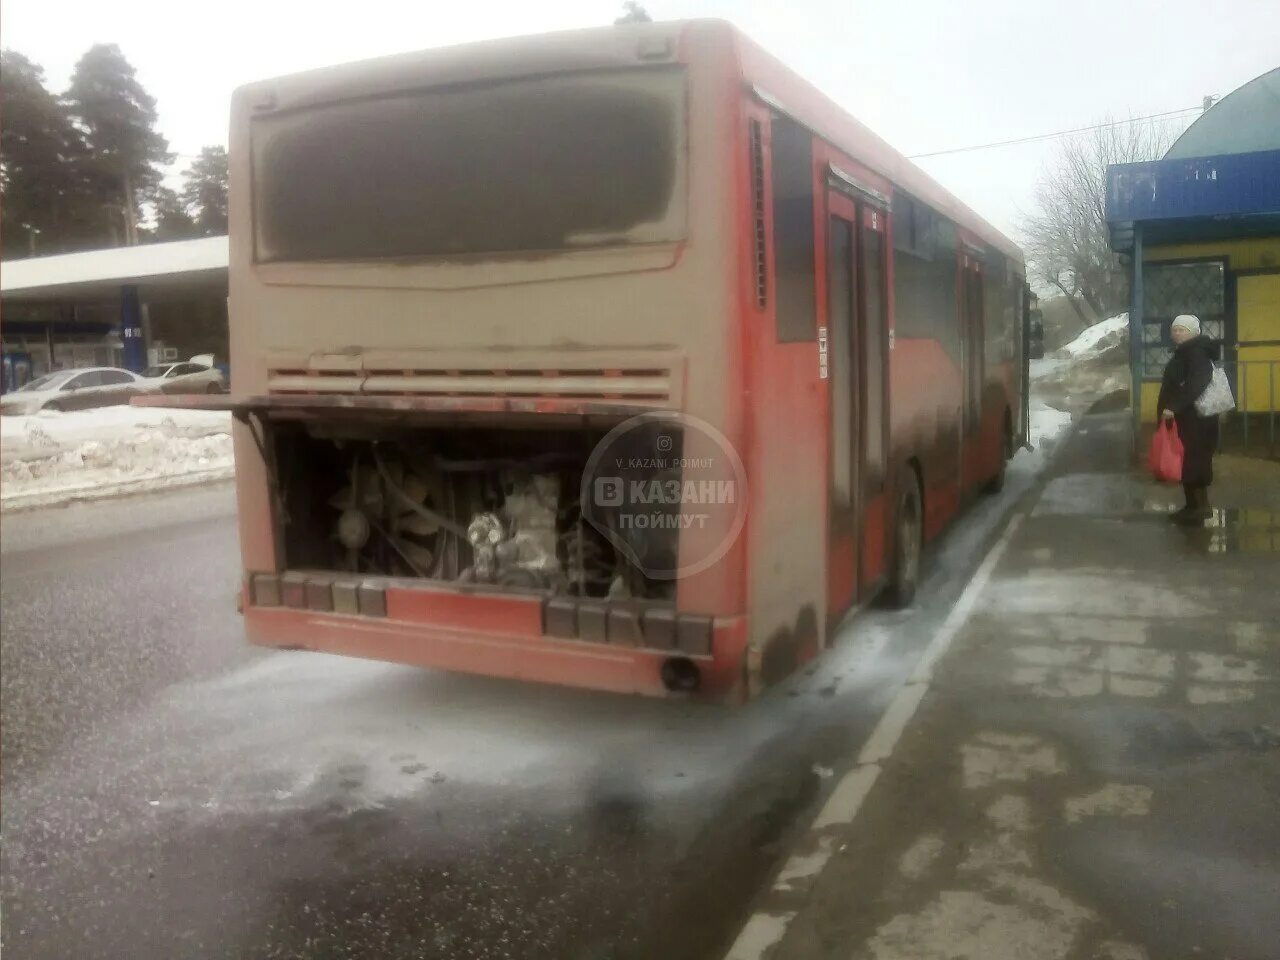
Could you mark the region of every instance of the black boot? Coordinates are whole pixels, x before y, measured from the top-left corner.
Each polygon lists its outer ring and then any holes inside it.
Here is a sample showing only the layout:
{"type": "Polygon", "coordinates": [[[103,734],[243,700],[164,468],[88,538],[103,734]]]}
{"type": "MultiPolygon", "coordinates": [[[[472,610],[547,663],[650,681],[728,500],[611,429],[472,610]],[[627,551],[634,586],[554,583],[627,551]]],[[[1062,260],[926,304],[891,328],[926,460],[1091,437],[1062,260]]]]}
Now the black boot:
{"type": "Polygon", "coordinates": [[[1199,486],[1196,492],[1196,509],[1205,521],[1213,518],[1214,512],[1209,500],[1208,486],[1199,486]]]}
{"type": "Polygon", "coordinates": [[[1190,491],[1188,508],[1184,511],[1174,515],[1175,522],[1187,525],[1200,526],[1206,521],[1212,518],[1213,514],[1209,504],[1207,487],[1193,487],[1190,491]]]}
{"type": "Polygon", "coordinates": [[[1196,505],[1196,488],[1188,484],[1183,484],[1182,487],[1184,492],[1185,506],[1179,510],[1173,512],[1169,515],[1169,519],[1175,522],[1179,522],[1195,509],[1196,505]]]}

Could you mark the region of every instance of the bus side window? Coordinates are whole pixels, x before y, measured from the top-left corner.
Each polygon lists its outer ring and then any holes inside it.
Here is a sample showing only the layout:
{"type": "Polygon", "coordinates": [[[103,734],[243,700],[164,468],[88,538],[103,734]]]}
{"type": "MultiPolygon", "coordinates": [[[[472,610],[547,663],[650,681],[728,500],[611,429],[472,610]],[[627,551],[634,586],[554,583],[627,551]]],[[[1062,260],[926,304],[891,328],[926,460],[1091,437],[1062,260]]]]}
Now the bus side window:
{"type": "Polygon", "coordinates": [[[814,175],[812,153],[812,133],[787,117],[774,116],[771,121],[772,159],[771,183],[772,191],[776,326],[778,342],[816,341],[816,307],[814,229],[814,175]]]}
{"type": "Polygon", "coordinates": [[[978,431],[981,421],[984,378],[984,280],[981,265],[966,256],[963,270],[964,302],[964,332],[965,344],[964,359],[967,384],[964,417],[966,436],[978,431]]]}

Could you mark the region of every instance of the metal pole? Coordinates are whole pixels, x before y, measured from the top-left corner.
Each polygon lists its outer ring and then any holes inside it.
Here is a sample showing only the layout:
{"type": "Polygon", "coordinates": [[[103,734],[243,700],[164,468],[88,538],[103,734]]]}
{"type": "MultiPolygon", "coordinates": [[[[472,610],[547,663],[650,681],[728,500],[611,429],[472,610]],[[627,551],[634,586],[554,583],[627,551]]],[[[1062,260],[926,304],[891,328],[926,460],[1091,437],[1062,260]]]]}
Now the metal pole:
{"type": "Polygon", "coordinates": [[[146,367],[146,355],[143,337],[140,302],[136,285],[126,285],[121,288],[120,315],[120,332],[123,349],[122,363],[125,368],[135,372],[140,372],[146,367]]]}
{"type": "MultiPolygon", "coordinates": [[[[1215,455],[1222,453],[1224,443],[1224,438],[1227,432],[1230,412],[1217,416],[1218,426],[1219,428],[1216,435],[1215,455]]],[[[1228,384],[1230,384],[1230,376],[1227,370],[1230,362],[1224,359],[1221,361],[1222,367],[1228,378],[1228,384]]],[[[1221,356],[1225,357],[1225,346],[1221,356]]]]}
{"type": "Polygon", "coordinates": [[[1143,226],[1141,222],[1134,222],[1131,273],[1131,310],[1129,320],[1131,378],[1132,431],[1135,454],[1140,447],[1143,374],[1142,366],[1143,346],[1144,274],[1143,265],[1143,226]]]}
{"type": "Polygon", "coordinates": [[[1249,424],[1247,406],[1247,370],[1249,363],[1242,360],[1239,364],[1239,376],[1241,400],[1240,408],[1243,426],[1243,446],[1248,449],[1249,424]]]}
{"type": "Polygon", "coordinates": [[[149,348],[152,342],[152,331],[149,307],[149,303],[140,300],[140,320],[142,347],[142,354],[146,360],[146,365],[150,367],[151,363],[149,353],[149,348]]]}

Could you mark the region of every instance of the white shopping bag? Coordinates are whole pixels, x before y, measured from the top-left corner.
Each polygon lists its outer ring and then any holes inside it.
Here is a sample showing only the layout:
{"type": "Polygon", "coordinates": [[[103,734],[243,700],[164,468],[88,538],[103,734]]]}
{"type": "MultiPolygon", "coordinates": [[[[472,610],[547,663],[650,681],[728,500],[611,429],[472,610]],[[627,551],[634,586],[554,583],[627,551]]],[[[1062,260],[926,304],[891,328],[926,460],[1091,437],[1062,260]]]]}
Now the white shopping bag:
{"type": "Polygon", "coordinates": [[[1236,405],[1225,372],[1221,366],[1215,364],[1211,381],[1199,398],[1194,403],[1197,413],[1204,417],[1216,416],[1234,409],[1236,405]]]}

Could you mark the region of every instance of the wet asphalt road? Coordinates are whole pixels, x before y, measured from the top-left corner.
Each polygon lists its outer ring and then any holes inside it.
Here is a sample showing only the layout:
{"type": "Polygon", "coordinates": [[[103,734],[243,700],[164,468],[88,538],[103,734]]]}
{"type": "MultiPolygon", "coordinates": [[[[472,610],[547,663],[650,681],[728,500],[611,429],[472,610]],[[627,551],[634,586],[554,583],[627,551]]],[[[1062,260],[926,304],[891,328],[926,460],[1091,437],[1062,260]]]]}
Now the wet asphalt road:
{"type": "Polygon", "coordinates": [[[984,501],[951,530],[934,556],[917,610],[857,616],[821,661],[750,706],[734,710],[523,685],[301,652],[263,652],[245,647],[233,603],[239,566],[229,486],[10,515],[3,519],[0,637],[3,643],[3,947],[6,958],[385,957],[719,960],[773,868],[873,726],[1009,511],[1039,475],[1043,456],[1020,454],[1004,495],[984,501]]]}

